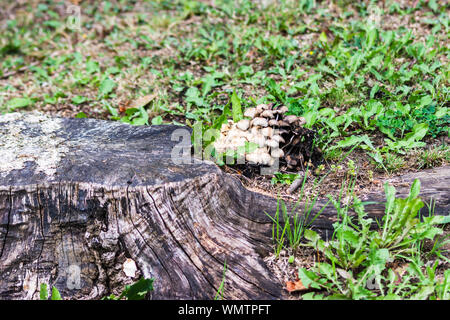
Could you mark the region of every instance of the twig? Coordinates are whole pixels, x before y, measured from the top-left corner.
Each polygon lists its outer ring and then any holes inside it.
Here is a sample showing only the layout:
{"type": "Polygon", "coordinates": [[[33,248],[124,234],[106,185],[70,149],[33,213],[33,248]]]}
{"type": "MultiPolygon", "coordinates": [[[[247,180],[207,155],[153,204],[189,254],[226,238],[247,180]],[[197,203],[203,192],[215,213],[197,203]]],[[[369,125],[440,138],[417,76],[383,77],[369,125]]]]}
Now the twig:
{"type": "Polygon", "coordinates": [[[5,79],[13,75],[14,75],[19,72],[23,72],[32,67],[38,64],[38,62],[35,62],[30,64],[26,66],[24,66],[22,67],[6,73],[0,76],[0,79],[5,79]]]}

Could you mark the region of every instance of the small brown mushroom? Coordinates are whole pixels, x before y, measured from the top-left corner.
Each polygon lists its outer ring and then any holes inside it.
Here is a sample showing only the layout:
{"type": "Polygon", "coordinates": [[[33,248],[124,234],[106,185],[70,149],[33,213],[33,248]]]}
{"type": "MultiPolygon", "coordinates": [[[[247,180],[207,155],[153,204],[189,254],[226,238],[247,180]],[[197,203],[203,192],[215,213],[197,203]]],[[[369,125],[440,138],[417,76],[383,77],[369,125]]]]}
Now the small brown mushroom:
{"type": "Polygon", "coordinates": [[[287,115],[289,116],[285,116],[283,120],[289,123],[290,124],[291,124],[297,121],[298,119],[298,117],[294,115],[287,115]]]}
{"type": "Polygon", "coordinates": [[[260,116],[267,118],[272,118],[270,119],[274,118],[274,114],[272,110],[264,110],[261,114],[260,116]]]}
{"type": "Polygon", "coordinates": [[[282,127],[286,127],[290,126],[288,123],[282,120],[279,120],[278,122],[278,126],[282,127]]]}
{"type": "Polygon", "coordinates": [[[306,124],[306,119],[303,117],[298,117],[298,121],[300,126],[304,126],[302,125],[306,124]]]}
{"type": "Polygon", "coordinates": [[[281,107],[277,109],[277,110],[279,114],[283,114],[289,111],[288,107],[284,106],[281,107]]]}

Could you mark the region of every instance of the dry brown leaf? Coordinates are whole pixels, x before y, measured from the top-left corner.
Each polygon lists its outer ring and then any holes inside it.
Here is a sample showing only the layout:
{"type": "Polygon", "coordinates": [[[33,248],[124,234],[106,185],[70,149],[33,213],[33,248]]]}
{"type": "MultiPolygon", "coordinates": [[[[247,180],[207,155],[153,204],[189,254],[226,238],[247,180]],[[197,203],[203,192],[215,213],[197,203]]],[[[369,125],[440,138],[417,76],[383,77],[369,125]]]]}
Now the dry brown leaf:
{"type": "Polygon", "coordinates": [[[143,107],[150,103],[157,95],[156,94],[153,94],[149,95],[143,96],[132,102],[131,103],[131,108],[136,108],[143,107]]]}
{"type": "Polygon", "coordinates": [[[305,287],[301,281],[302,280],[298,280],[294,282],[290,281],[286,281],[286,288],[288,292],[304,291],[308,289],[308,288],[305,287]]]}
{"type": "Polygon", "coordinates": [[[398,279],[395,282],[397,285],[401,283],[402,282],[402,278],[405,273],[406,272],[409,265],[410,264],[406,264],[402,266],[400,266],[398,267],[393,269],[394,273],[395,273],[398,279]]]}

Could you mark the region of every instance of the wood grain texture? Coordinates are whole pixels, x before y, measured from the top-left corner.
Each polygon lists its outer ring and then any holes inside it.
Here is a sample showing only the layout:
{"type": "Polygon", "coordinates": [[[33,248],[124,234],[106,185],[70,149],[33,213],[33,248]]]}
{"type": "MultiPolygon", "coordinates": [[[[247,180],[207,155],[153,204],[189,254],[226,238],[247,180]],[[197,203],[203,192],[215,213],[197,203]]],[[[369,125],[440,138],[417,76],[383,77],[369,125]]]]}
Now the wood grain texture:
{"type": "MultiPolygon", "coordinates": [[[[141,276],[153,277],[155,290],[149,297],[153,299],[213,299],[223,278],[223,268],[225,261],[228,269],[225,276],[224,299],[283,299],[286,293],[270,273],[262,259],[272,250],[272,222],[265,213],[274,216],[276,209],[276,199],[249,191],[236,179],[224,173],[213,163],[196,160],[189,164],[175,164],[171,159],[171,152],[179,140],[172,141],[173,132],[181,128],[176,126],[135,127],[120,123],[89,119],[66,119],[27,114],[0,115],[0,299],[38,299],[39,285],[45,283],[56,286],[65,299],[96,299],[111,293],[120,293],[124,285],[134,282],[141,276]],[[138,270],[134,277],[127,276],[122,269],[127,258],[135,261],[138,270]]],[[[436,206],[441,214],[448,214],[448,190],[449,168],[442,168],[433,173],[422,173],[422,193],[427,196],[440,196],[436,206]]],[[[314,228],[326,235],[332,230],[335,212],[330,206],[314,223],[314,228]]],[[[381,217],[384,209],[382,192],[377,192],[364,200],[379,199],[381,203],[368,209],[371,215],[381,217]]],[[[403,177],[408,185],[411,177],[403,177]]]]}
{"type": "Polygon", "coordinates": [[[62,119],[17,115],[0,118],[0,128],[19,128],[11,138],[4,129],[0,146],[13,140],[17,150],[7,150],[9,159],[28,157],[27,161],[14,168],[7,168],[0,173],[0,299],[37,299],[40,282],[55,285],[64,297],[93,299],[122,289],[124,284],[131,283],[140,276],[155,277],[153,299],[185,298],[192,299],[212,299],[220,285],[225,261],[228,267],[224,297],[230,299],[270,299],[282,297],[281,287],[273,281],[262,259],[264,253],[270,250],[270,221],[262,210],[274,211],[273,201],[249,192],[237,181],[226,175],[214,164],[199,161],[178,165],[171,162],[170,153],[177,141],[171,141],[171,133],[180,127],[172,126],[138,127],[112,122],[83,119],[62,119]],[[125,276],[122,266],[126,259],[132,259],[137,264],[138,273],[133,280],[125,276]],[[44,161],[39,154],[30,155],[30,149],[53,155],[52,161],[44,161]],[[57,148],[47,137],[59,142],[57,148]],[[43,127],[54,128],[44,133],[43,127]],[[264,207],[269,202],[271,207],[264,207]]]}

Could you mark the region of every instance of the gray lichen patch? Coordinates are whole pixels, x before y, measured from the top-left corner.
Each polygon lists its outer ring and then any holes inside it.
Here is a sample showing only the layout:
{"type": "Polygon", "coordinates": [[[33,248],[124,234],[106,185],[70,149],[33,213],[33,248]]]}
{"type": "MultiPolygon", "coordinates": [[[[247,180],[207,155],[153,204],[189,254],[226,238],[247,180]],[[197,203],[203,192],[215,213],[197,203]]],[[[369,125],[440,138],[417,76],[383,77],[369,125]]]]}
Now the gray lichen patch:
{"type": "Polygon", "coordinates": [[[63,139],[57,136],[57,132],[61,129],[61,120],[57,118],[51,118],[45,115],[37,113],[30,113],[26,114],[18,113],[9,113],[11,114],[0,115],[0,175],[3,176],[7,174],[12,170],[19,170],[24,168],[26,162],[32,162],[36,164],[36,172],[42,172],[49,176],[54,175],[59,162],[69,150],[68,146],[63,139]]]}

